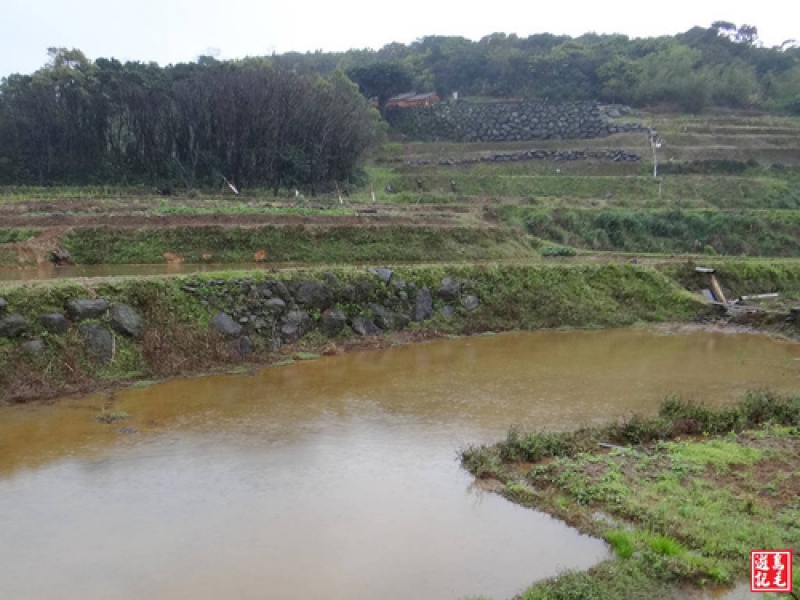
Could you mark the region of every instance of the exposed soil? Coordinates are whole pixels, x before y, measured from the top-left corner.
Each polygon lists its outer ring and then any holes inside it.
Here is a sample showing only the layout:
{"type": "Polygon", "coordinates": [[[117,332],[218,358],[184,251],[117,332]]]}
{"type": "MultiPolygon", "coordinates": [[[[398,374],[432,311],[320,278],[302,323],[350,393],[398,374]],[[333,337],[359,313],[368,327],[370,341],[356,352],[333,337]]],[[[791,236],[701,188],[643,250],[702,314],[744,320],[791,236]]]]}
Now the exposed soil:
{"type": "Polygon", "coordinates": [[[16,252],[18,261],[21,264],[28,265],[32,264],[41,265],[46,264],[54,253],[58,253],[63,251],[60,239],[68,229],[67,227],[52,227],[45,230],[35,237],[26,241],[7,244],[0,244],[0,249],[16,252]]]}

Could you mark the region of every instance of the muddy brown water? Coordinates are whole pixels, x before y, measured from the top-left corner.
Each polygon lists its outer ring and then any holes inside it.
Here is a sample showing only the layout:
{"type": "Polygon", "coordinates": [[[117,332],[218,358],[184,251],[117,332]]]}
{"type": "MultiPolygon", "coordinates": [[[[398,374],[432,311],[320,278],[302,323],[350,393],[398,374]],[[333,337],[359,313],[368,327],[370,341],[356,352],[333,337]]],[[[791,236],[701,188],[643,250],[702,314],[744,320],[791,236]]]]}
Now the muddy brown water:
{"type": "Polygon", "coordinates": [[[664,396],[676,393],[712,404],[730,403],[750,388],[796,391],[800,380],[800,345],[751,334],[633,329],[598,331],[537,332],[445,340],[382,351],[355,353],[261,370],[258,374],[182,379],[118,393],[110,406],[103,395],[63,400],[51,406],[15,406],[0,409],[0,598],[78,600],[94,599],[349,598],[457,599],[481,594],[508,599],[533,582],[567,569],[584,569],[610,556],[605,545],[535,511],[524,509],[480,488],[458,464],[456,451],[467,444],[498,440],[510,426],[565,428],[615,418],[631,412],[653,413],[664,396]],[[128,418],[108,426],[93,419],[102,411],[130,413],[128,418]]]}

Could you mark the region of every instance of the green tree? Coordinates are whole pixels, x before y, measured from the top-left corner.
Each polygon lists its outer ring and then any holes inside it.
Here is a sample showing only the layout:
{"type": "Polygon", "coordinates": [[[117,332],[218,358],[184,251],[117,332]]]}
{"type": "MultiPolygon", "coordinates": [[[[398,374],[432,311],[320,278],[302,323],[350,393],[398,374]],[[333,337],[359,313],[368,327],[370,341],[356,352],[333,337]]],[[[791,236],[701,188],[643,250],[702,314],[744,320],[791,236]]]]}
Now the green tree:
{"type": "Polygon", "coordinates": [[[358,85],[359,90],[367,99],[377,98],[378,104],[381,110],[390,97],[403,92],[413,91],[415,80],[408,68],[402,64],[386,62],[377,62],[370,65],[361,67],[354,67],[347,71],[347,76],[358,85]]]}
{"type": "Polygon", "coordinates": [[[714,104],[723,106],[736,107],[744,107],[755,103],[758,96],[759,86],[754,67],[747,64],[740,60],[736,60],[732,64],[706,68],[706,76],[711,82],[711,98],[714,104]]]}
{"type": "Polygon", "coordinates": [[[640,61],[641,71],[639,82],[634,94],[638,103],[671,102],[685,110],[695,112],[703,109],[710,99],[711,89],[709,82],[699,68],[702,52],[675,43],[665,50],[647,55],[640,61]]]}

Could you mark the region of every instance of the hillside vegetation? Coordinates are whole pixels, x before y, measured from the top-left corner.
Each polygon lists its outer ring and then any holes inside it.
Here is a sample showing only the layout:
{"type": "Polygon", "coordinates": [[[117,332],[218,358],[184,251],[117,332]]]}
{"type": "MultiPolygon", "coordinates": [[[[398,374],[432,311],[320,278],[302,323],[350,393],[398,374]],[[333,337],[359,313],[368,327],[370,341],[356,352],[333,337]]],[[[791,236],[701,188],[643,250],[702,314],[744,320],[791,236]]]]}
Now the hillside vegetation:
{"type": "Polygon", "coordinates": [[[377,50],[353,50],[343,53],[286,54],[224,62],[202,55],[196,62],[159,67],[156,63],[121,62],[113,58],[88,59],[79,49],[50,48],[50,62],[31,75],[14,74],[0,82],[0,183],[48,185],[63,184],[145,183],[161,188],[219,186],[228,180],[240,187],[266,187],[274,192],[303,188],[313,194],[363,182],[362,160],[385,126],[371,100],[381,109],[391,95],[415,89],[436,90],[443,99],[455,92],[472,103],[497,99],[588,100],[644,106],[662,105],[694,113],[709,107],[746,108],[800,114],[800,49],[791,40],[773,49],[760,46],[757,27],[720,21],[673,36],[633,39],[623,35],[586,34],[576,38],[541,33],[524,38],[495,32],[475,42],[460,37],[428,36],[407,45],[394,43],[377,50]]]}

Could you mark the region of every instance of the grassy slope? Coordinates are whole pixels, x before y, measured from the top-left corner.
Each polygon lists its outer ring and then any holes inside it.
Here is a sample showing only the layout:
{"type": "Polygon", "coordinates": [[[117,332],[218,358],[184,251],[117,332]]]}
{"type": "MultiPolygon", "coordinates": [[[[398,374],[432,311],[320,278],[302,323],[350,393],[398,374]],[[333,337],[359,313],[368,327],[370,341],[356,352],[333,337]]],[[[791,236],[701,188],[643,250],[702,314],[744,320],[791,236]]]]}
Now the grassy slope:
{"type": "Polygon", "coordinates": [[[548,163],[547,172],[537,172],[543,167],[522,163],[500,163],[469,168],[459,167],[406,167],[397,169],[389,175],[384,175],[380,178],[398,193],[383,197],[384,201],[400,203],[417,202],[417,180],[422,182],[424,193],[444,196],[452,191],[451,182],[455,181],[457,193],[463,196],[480,196],[496,198],[523,198],[546,205],[553,204],[555,199],[568,206],[591,206],[593,201],[601,201],[608,205],[635,208],[658,208],[680,203],[682,207],[745,208],[771,208],[794,209],[800,208],[800,193],[797,182],[782,172],[779,176],[766,170],[756,170],[748,176],[698,175],[693,174],[665,176],[658,180],[647,174],[633,175],[605,175],[569,174],[565,165],[563,174],[554,173],[558,163],[548,163]],[[523,172],[523,165],[528,166],[531,172],[523,172]]]}
{"type": "Polygon", "coordinates": [[[383,196],[382,200],[399,204],[422,202],[474,203],[476,197],[498,204],[489,210],[500,220],[517,225],[526,225],[531,233],[548,241],[597,250],[621,250],[633,252],[705,252],[759,256],[798,256],[800,246],[796,241],[800,232],[800,173],[797,140],[800,135],[799,118],[657,115],[643,119],[657,127],[666,144],[659,152],[660,178],[653,179],[650,147],[645,135],[627,134],[592,140],[548,140],[499,144],[469,144],[437,143],[389,144],[377,154],[371,174],[379,189],[391,184],[396,193],[383,196]],[[587,161],[507,161],[462,165],[437,163],[533,149],[601,150],[619,148],[638,153],[643,161],[631,163],[587,161]],[[414,165],[414,161],[427,161],[432,164],[414,165]]]}
{"type": "Polygon", "coordinates": [[[40,231],[30,228],[0,228],[0,244],[20,242],[28,239],[37,235],[40,231]]]}
{"type": "MultiPolygon", "coordinates": [[[[249,278],[257,281],[273,275],[284,279],[318,277],[316,271],[284,271],[274,275],[260,271],[240,273],[211,273],[188,277],[123,279],[98,282],[58,281],[0,288],[0,295],[8,301],[9,311],[23,313],[32,325],[28,337],[42,336],[46,349],[44,357],[26,356],[15,342],[0,339],[0,396],[44,397],[83,390],[105,379],[147,378],[202,370],[235,361],[224,342],[209,334],[208,323],[217,308],[202,304],[204,298],[184,292],[183,285],[194,280],[249,278]],[[37,318],[44,312],[62,311],[68,298],[94,296],[132,305],[144,314],[149,327],[142,344],[118,337],[117,358],[107,367],[92,362],[74,330],[64,336],[45,335],[37,318]]],[[[697,301],[656,270],[629,265],[577,266],[466,266],[397,268],[398,276],[435,290],[445,275],[472,280],[472,287],[481,300],[481,307],[469,314],[459,307],[454,318],[447,320],[440,316],[414,327],[455,333],[565,326],[580,327],[609,327],[630,325],[639,322],[689,319],[704,309],[697,301]]],[[[343,283],[365,277],[365,269],[333,269],[343,283]]],[[[269,361],[272,355],[263,339],[256,336],[254,361],[269,361]]],[[[361,308],[343,301],[338,304],[349,316],[356,316],[361,308]]],[[[312,336],[312,344],[322,348],[328,341],[312,336]]],[[[381,302],[382,286],[377,286],[373,300],[381,302]]],[[[437,297],[433,305],[437,312],[444,302],[437,297]]],[[[238,283],[230,285],[232,292],[239,289],[238,283]]]]}
{"type": "MultiPolygon", "coordinates": [[[[666,401],[657,417],[650,419],[634,417],[622,423],[564,433],[510,431],[506,440],[496,445],[470,448],[463,453],[464,465],[477,476],[496,478],[505,484],[502,493],[510,500],[551,513],[592,534],[604,537],[614,549],[618,560],[608,561],[587,572],[571,572],[532,586],[521,596],[525,600],[620,600],[668,597],[672,588],[683,585],[709,585],[734,582],[747,576],[751,548],[800,548],[800,397],[778,398],[765,393],[751,393],[737,406],[715,411],[674,400],[666,401]],[[599,442],[616,444],[626,449],[609,451],[598,447],[599,442]]],[[[800,574],[795,567],[795,587],[800,581],[800,574]]]]}
{"type": "MultiPolygon", "coordinates": [[[[793,296],[800,294],[800,261],[796,260],[774,261],[757,259],[751,260],[719,260],[709,259],[703,260],[702,265],[715,268],[717,277],[727,295],[733,298],[742,295],[778,292],[782,295],[793,296]]],[[[683,287],[694,290],[699,290],[709,286],[707,276],[696,272],[694,263],[688,262],[679,264],[666,264],[658,267],[660,271],[683,287]]]]}
{"type": "Polygon", "coordinates": [[[181,254],[186,262],[245,262],[252,261],[255,253],[261,249],[266,253],[265,262],[299,261],[303,262],[422,261],[478,260],[506,258],[533,258],[535,254],[527,238],[509,230],[455,227],[447,228],[390,226],[382,227],[357,226],[264,226],[251,228],[231,227],[194,227],[119,229],[102,227],[73,229],[62,240],[75,261],[82,264],[111,263],[162,263],[166,252],[181,254]]]}
{"type": "Polygon", "coordinates": [[[497,209],[498,214],[509,224],[520,225],[532,235],[566,245],[597,250],[660,253],[692,253],[703,252],[713,254],[788,257],[800,256],[800,211],[746,211],[728,212],[704,210],[668,210],[648,211],[621,209],[587,210],[579,209],[564,209],[548,210],[532,207],[509,205],[497,209]]]}

